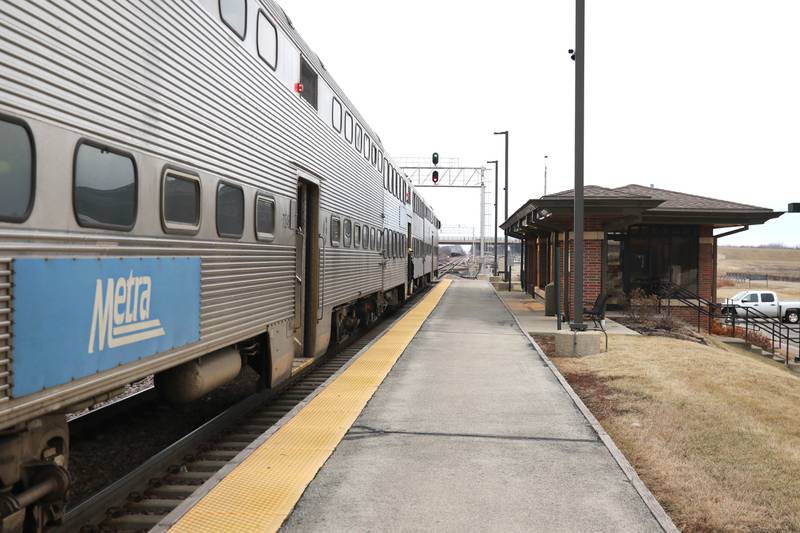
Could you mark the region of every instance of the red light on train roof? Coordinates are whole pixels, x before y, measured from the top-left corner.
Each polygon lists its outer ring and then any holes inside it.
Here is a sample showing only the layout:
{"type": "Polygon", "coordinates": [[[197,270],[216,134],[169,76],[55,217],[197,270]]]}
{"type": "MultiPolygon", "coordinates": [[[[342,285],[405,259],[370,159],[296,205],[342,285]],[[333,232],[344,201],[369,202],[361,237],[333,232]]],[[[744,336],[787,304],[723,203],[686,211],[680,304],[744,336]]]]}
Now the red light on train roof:
{"type": "Polygon", "coordinates": [[[301,82],[299,82],[295,84],[295,92],[300,93],[302,93],[304,89],[303,83],[301,82]]]}

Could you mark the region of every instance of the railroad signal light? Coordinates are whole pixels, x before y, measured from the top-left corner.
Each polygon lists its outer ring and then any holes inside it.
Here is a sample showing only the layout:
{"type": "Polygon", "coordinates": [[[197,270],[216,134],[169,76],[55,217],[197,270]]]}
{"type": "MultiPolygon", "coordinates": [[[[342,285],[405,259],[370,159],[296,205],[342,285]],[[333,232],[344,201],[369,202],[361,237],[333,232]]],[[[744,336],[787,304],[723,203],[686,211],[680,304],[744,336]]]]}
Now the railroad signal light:
{"type": "Polygon", "coordinates": [[[432,180],[434,184],[438,184],[439,180],[439,172],[435,170],[432,175],[432,180]]]}
{"type": "Polygon", "coordinates": [[[432,155],[432,159],[433,165],[438,165],[439,160],[439,156],[438,152],[434,152],[432,155]]]}

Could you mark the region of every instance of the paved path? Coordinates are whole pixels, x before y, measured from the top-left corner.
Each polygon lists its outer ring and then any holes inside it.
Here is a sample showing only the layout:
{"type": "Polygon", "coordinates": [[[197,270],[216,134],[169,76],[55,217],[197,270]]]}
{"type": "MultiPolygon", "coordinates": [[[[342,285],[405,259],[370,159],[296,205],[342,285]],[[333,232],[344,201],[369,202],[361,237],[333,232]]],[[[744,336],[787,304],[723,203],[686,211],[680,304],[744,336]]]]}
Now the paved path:
{"type": "Polygon", "coordinates": [[[308,488],[284,526],[285,531],[487,531],[644,532],[662,530],[599,438],[520,331],[487,282],[455,281],[332,456],[308,488]]]}

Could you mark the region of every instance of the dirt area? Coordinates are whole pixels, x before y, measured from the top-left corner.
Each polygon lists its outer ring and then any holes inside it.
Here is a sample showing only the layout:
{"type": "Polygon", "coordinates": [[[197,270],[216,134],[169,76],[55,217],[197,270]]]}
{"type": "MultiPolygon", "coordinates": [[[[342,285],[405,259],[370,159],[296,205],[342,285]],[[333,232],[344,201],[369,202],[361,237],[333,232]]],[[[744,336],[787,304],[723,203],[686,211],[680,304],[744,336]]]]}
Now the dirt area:
{"type": "MultiPolygon", "coordinates": [[[[554,362],[605,428],[679,527],[686,532],[734,532],[800,531],[800,409],[800,377],[769,361],[723,345],[712,339],[709,346],[673,338],[610,336],[609,353],[582,358],[553,358],[554,362]]],[[[552,342],[543,340],[540,344],[546,352],[552,353],[552,342]]]]}
{"type": "MultiPolygon", "coordinates": [[[[777,277],[782,276],[800,279],[800,249],[729,247],[720,247],[718,253],[718,275],[721,279],[727,273],[757,273],[777,277]]],[[[788,300],[800,300],[800,282],[770,280],[769,282],[761,280],[749,282],[736,282],[734,286],[718,287],[718,298],[727,298],[744,289],[769,289],[777,292],[780,298],[788,300]]]]}

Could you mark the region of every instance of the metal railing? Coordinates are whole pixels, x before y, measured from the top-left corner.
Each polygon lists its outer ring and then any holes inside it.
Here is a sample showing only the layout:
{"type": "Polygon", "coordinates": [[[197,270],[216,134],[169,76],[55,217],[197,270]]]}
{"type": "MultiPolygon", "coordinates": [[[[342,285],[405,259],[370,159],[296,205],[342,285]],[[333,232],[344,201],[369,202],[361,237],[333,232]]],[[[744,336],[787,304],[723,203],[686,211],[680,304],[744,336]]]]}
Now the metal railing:
{"type": "Polygon", "coordinates": [[[800,325],[796,325],[796,329],[782,321],[780,307],[777,317],[768,315],[756,309],[738,304],[728,299],[725,303],[715,303],[701,297],[686,288],[670,282],[658,281],[652,287],[652,291],[659,298],[659,312],[666,307],[667,313],[671,315],[673,299],[681,303],[683,308],[693,309],[697,314],[698,331],[702,322],[706,318],[708,333],[712,332],[714,322],[717,321],[730,326],[730,335],[735,338],[738,327],[744,329],[744,340],[749,343],[751,338],[758,334],[769,337],[773,354],[785,348],[785,361],[788,365],[791,346],[795,344],[800,350],[800,325]],[[665,307],[663,301],[667,302],[665,307]]]}

